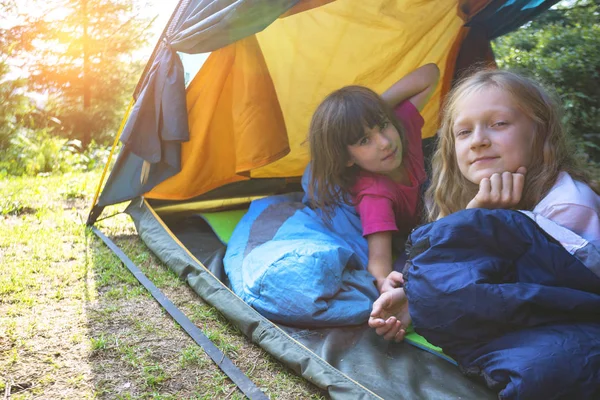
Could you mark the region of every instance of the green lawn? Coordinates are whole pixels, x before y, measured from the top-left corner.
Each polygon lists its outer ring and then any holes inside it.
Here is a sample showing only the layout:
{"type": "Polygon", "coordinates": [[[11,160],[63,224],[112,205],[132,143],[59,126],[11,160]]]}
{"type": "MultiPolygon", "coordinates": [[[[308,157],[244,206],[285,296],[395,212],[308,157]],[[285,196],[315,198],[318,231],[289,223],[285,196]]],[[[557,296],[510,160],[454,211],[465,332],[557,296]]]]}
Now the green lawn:
{"type": "MultiPolygon", "coordinates": [[[[118,399],[242,399],[243,395],[196,344],[171,319],[103,243],[84,226],[99,176],[99,171],[54,176],[7,179],[0,181],[0,357],[0,395],[14,399],[40,398],[49,399],[76,399],[95,398],[118,399]]],[[[112,217],[97,224],[191,320],[241,369],[271,398],[286,399],[324,398],[323,393],[291,372],[245,338],[215,310],[204,302],[158,260],[151,253],[137,236],[133,224],[125,214],[112,217]]],[[[120,212],[126,205],[107,208],[104,215],[120,212]]]]}

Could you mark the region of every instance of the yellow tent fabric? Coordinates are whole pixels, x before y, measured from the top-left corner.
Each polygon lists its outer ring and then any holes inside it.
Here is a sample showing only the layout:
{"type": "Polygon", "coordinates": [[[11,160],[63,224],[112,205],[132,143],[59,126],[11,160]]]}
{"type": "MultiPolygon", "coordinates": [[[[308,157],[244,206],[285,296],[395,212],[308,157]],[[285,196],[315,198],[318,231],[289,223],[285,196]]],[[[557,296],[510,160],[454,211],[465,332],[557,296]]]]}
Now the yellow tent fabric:
{"type": "Polygon", "coordinates": [[[297,4],[285,13],[279,17],[282,18],[302,12],[318,7],[336,0],[299,0],[297,4]]]}
{"type": "MultiPolygon", "coordinates": [[[[456,0],[419,1],[403,0],[337,0],[278,19],[264,31],[212,53],[188,88],[187,98],[191,141],[183,144],[181,172],[154,188],[146,197],[164,199],[184,199],[191,198],[228,183],[253,178],[300,176],[309,160],[308,148],[304,143],[312,114],[317,106],[328,93],[345,85],[360,84],[381,92],[407,73],[426,63],[435,62],[443,74],[453,70],[450,64],[455,60],[458,47],[455,42],[464,36],[463,21],[464,14],[456,0]]],[[[434,135],[437,126],[442,91],[440,86],[423,112],[426,123],[423,133],[424,137],[434,135]]]]}
{"type": "Polygon", "coordinates": [[[251,36],[212,53],[189,86],[186,97],[191,140],[182,144],[182,171],[159,185],[145,195],[150,198],[169,199],[188,199],[228,183],[247,179],[250,170],[267,164],[286,155],[289,151],[287,133],[275,91],[256,38],[251,36]]]}
{"type": "MultiPolygon", "coordinates": [[[[457,1],[384,1],[339,0],[319,8],[278,20],[257,36],[276,89],[288,130],[291,150],[290,154],[281,160],[251,173],[252,177],[296,176],[301,174],[309,159],[308,148],[304,144],[312,112],[328,93],[344,85],[355,84],[365,85],[380,93],[404,75],[419,66],[434,61],[444,72],[450,51],[464,21],[457,15],[457,1]]],[[[425,137],[433,135],[437,126],[441,92],[439,88],[423,112],[426,123],[423,133],[425,137]]]]}

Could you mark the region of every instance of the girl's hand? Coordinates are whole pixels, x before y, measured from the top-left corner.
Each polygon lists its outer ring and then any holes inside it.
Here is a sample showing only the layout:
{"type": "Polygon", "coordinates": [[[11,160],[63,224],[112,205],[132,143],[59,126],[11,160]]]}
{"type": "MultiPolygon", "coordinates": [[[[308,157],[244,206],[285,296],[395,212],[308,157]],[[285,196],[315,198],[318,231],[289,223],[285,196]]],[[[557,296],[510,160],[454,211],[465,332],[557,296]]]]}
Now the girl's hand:
{"type": "Polygon", "coordinates": [[[396,271],[392,271],[383,281],[380,287],[378,287],[380,294],[403,286],[404,284],[404,279],[401,273],[396,271]]]}
{"type": "Polygon", "coordinates": [[[393,340],[397,342],[402,341],[411,322],[408,301],[403,288],[397,288],[384,293],[374,302],[372,311],[368,323],[370,327],[375,329],[377,334],[384,337],[385,340],[393,340]]]}
{"type": "Polygon", "coordinates": [[[421,111],[436,89],[440,76],[439,68],[435,64],[431,63],[422,66],[411,72],[394,84],[381,95],[382,99],[392,108],[396,107],[399,103],[405,100],[409,100],[419,111],[421,111]]]}
{"type": "Polygon", "coordinates": [[[515,207],[520,202],[523,191],[526,169],[525,167],[520,167],[515,173],[507,172],[493,174],[490,178],[486,178],[482,179],[479,185],[479,190],[477,194],[468,204],[466,208],[476,208],[503,209],[515,207]]]}

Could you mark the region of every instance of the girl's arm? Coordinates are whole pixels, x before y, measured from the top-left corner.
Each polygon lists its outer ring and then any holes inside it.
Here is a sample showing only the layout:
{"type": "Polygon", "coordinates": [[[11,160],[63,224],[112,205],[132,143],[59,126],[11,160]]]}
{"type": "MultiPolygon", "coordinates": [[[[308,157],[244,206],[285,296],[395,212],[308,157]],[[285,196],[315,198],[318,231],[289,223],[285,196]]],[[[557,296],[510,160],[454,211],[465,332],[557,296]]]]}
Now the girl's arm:
{"type": "Polygon", "coordinates": [[[381,292],[381,288],[386,278],[392,272],[392,232],[387,231],[373,233],[367,236],[369,257],[367,269],[376,279],[376,284],[379,291],[381,292]]]}
{"type": "Polygon", "coordinates": [[[567,203],[568,204],[555,204],[545,209],[541,210],[540,215],[573,232],[580,236],[584,236],[589,239],[592,238],[600,238],[600,217],[597,210],[587,205],[567,203]]]}
{"type": "Polygon", "coordinates": [[[383,99],[390,107],[394,107],[401,102],[408,99],[420,112],[437,87],[440,75],[439,69],[436,64],[431,63],[422,66],[413,71],[402,78],[394,84],[381,95],[383,99]]]}

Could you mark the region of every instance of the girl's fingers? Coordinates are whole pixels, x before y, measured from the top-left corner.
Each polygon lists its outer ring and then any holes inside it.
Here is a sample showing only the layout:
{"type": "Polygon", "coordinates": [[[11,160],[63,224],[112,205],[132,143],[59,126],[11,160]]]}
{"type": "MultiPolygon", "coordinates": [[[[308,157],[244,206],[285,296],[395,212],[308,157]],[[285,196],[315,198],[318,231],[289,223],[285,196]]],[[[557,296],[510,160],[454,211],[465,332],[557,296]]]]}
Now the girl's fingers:
{"type": "Polygon", "coordinates": [[[378,328],[376,328],[376,333],[381,336],[385,336],[389,334],[389,332],[393,329],[396,324],[397,320],[395,317],[391,317],[386,320],[384,325],[378,328]]]}
{"type": "Polygon", "coordinates": [[[491,190],[491,182],[489,178],[483,178],[480,182],[478,195],[476,196],[480,198],[482,202],[489,201],[491,190]]]}
{"type": "Polygon", "coordinates": [[[513,205],[517,205],[520,201],[522,196],[525,179],[525,178],[524,174],[519,173],[515,173],[512,178],[513,182],[513,189],[512,187],[514,203],[513,205]]]}
{"type": "Polygon", "coordinates": [[[527,171],[525,167],[520,167],[515,173],[507,172],[492,174],[490,178],[483,178],[479,184],[479,190],[475,198],[468,203],[466,208],[510,208],[516,206],[520,201],[522,196],[525,179],[525,175],[527,171]]]}
{"type": "Polygon", "coordinates": [[[399,287],[401,283],[402,284],[404,283],[403,274],[397,271],[393,271],[386,277],[396,285],[393,287],[399,287]]]}
{"type": "Polygon", "coordinates": [[[507,171],[502,173],[501,178],[501,205],[506,206],[512,206],[514,201],[513,196],[513,174],[507,171]]]}
{"type": "Polygon", "coordinates": [[[394,339],[396,342],[400,342],[404,340],[406,333],[407,332],[403,329],[400,329],[398,333],[395,335],[394,339]]]}
{"type": "Polygon", "coordinates": [[[390,295],[385,293],[383,293],[373,304],[372,310],[370,314],[371,317],[383,317],[383,313],[385,308],[386,308],[386,304],[390,301],[388,299],[390,295]]]}
{"type": "Polygon", "coordinates": [[[381,318],[376,318],[370,317],[368,321],[368,323],[369,327],[374,328],[378,328],[385,325],[385,320],[384,320],[381,318]]]}
{"type": "Polygon", "coordinates": [[[382,295],[387,292],[393,291],[393,290],[402,286],[404,282],[402,274],[396,271],[392,271],[385,279],[381,287],[380,291],[382,295]]]}
{"type": "Polygon", "coordinates": [[[384,339],[389,341],[395,339],[397,335],[401,329],[401,322],[396,320],[394,324],[390,329],[384,336],[384,339]]]}
{"type": "Polygon", "coordinates": [[[493,203],[497,203],[501,200],[502,190],[502,177],[499,173],[494,173],[490,178],[491,189],[490,190],[490,199],[493,203]]]}

